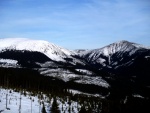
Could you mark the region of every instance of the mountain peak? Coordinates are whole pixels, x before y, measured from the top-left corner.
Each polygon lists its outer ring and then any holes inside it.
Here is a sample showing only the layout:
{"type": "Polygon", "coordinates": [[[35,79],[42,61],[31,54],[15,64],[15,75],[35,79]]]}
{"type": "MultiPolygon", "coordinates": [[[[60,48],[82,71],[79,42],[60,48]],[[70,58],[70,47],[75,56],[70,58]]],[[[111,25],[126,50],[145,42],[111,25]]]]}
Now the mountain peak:
{"type": "MultiPolygon", "coordinates": [[[[130,46],[128,45],[132,46],[132,44],[136,44],[137,43],[130,42],[126,40],[120,40],[122,41],[115,42],[111,44],[110,45],[121,45],[119,46],[127,45],[130,46]]],[[[109,45],[108,45],[108,46],[109,46],[109,45]]]]}
{"type": "Polygon", "coordinates": [[[122,40],[117,42],[118,43],[132,43],[126,40],[122,40]]]}
{"type": "Polygon", "coordinates": [[[47,41],[41,40],[37,40],[22,38],[7,38],[3,39],[0,39],[0,50],[10,49],[11,50],[21,50],[34,51],[43,53],[51,59],[54,60],[59,61],[63,61],[64,58],[69,57],[71,56],[69,55],[74,55],[75,53],[73,52],[58,46],[52,43],[50,43],[47,41]]]}
{"type": "Polygon", "coordinates": [[[150,49],[139,44],[134,43],[124,40],[121,41],[119,41],[106,46],[102,48],[91,50],[81,54],[80,56],[82,57],[86,57],[89,62],[89,60],[92,61],[104,63],[102,62],[106,61],[102,59],[101,56],[106,57],[108,57],[109,61],[108,61],[110,64],[111,60],[110,62],[110,57],[115,54],[120,53],[119,55],[121,56],[122,54],[127,53],[128,53],[129,56],[134,55],[132,54],[136,53],[136,51],[143,49],[150,49]]]}
{"type": "Polygon", "coordinates": [[[123,46],[124,45],[128,45],[129,48],[129,46],[132,47],[130,46],[137,48],[137,49],[141,48],[146,49],[150,49],[150,47],[147,47],[143,45],[137,43],[126,41],[128,40],[123,40],[116,42],[112,44],[109,45],[118,44],[123,46]]]}

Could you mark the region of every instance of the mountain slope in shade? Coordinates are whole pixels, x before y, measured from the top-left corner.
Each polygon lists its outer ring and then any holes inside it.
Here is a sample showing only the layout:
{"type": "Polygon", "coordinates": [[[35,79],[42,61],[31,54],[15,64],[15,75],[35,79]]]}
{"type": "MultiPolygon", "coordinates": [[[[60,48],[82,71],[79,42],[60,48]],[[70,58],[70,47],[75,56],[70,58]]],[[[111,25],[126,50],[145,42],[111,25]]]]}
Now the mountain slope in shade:
{"type": "Polygon", "coordinates": [[[113,70],[118,68],[126,66],[126,67],[132,65],[140,56],[141,60],[147,58],[147,60],[149,55],[150,57],[150,48],[146,47],[143,46],[138,44],[126,41],[119,41],[121,42],[117,42],[104,47],[103,48],[91,50],[84,53],[82,55],[82,53],[79,55],[89,63],[92,65],[93,65],[99,69],[105,68],[106,69],[113,69],[113,70]]]}
{"type": "Polygon", "coordinates": [[[25,50],[34,52],[34,51],[43,53],[44,54],[51,59],[55,61],[64,61],[64,57],[65,58],[71,57],[71,55],[75,55],[75,53],[73,52],[58,46],[54,44],[50,43],[46,41],[40,40],[34,40],[22,38],[9,38],[5,39],[0,39],[0,51],[5,51],[6,49],[9,50],[25,50]]]}
{"type": "Polygon", "coordinates": [[[150,75],[150,48],[146,47],[145,47],[141,45],[126,41],[121,41],[109,45],[99,49],[96,49],[80,54],[81,58],[87,62],[91,66],[100,71],[102,71],[108,73],[108,75],[102,77],[110,84],[111,88],[110,96],[111,98],[122,97],[126,94],[139,94],[145,97],[149,97],[150,75]]]}

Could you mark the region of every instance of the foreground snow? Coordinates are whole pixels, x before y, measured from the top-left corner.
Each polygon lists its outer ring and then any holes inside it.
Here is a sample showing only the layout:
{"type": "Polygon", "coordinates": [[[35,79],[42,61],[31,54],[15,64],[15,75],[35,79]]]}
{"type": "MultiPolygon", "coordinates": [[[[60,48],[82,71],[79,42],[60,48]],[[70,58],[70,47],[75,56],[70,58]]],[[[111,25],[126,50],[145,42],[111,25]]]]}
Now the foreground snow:
{"type": "MultiPolygon", "coordinates": [[[[0,92],[0,109],[1,113],[17,113],[19,112],[20,98],[20,93],[12,91],[11,93],[9,92],[10,90],[9,91],[4,89],[1,89],[0,92]],[[7,108],[9,109],[6,109],[6,94],[8,94],[8,104],[7,108]]],[[[38,100],[37,96],[33,97],[33,96],[26,95],[28,96],[21,95],[21,113],[26,113],[31,112],[31,102],[32,104],[32,112],[34,113],[38,113],[39,111],[39,104],[42,107],[38,102],[38,100]],[[31,100],[32,98],[32,102],[31,100]]]]}
{"type": "MultiPolygon", "coordinates": [[[[18,92],[14,92],[13,90],[9,90],[3,89],[1,87],[0,92],[0,113],[19,113],[20,99],[21,96],[21,113],[43,113],[41,112],[43,105],[40,103],[44,102],[44,103],[47,113],[50,113],[50,110],[52,106],[53,101],[53,97],[50,101],[48,97],[43,94],[44,98],[43,99],[39,99],[38,96],[31,96],[31,92],[30,94],[28,91],[26,96],[24,95],[20,95],[20,93],[18,92]],[[8,101],[7,108],[6,110],[6,94],[8,94],[8,98],[7,103],[8,101]]],[[[71,101],[71,105],[68,104],[68,101],[64,102],[62,102],[61,98],[57,97],[57,99],[58,107],[61,113],[66,112],[64,113],[69,113],[69,107],[74,108],[74,113],[78,113],[78,110],[77,109],[81,107],[77,102],[71,101]],[[62,110],[63,108],[63,112],[62,110]]]]}

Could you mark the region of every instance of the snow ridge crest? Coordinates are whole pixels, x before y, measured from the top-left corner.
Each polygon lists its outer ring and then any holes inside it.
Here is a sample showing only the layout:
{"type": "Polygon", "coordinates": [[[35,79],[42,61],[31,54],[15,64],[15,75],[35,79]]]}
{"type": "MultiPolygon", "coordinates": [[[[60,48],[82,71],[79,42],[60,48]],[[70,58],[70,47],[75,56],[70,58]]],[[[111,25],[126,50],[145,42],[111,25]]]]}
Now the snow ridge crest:
{"type": "Polygon", "coordinates": [[[11,50],[22,50],[35,51],[43,53],[51,59],[57,61],[63,61],[64,58],[70,57],[70,55],[74,55],[75,53],[73,52],[58,46],[52,43],[46,42],[48,41],[39,40],[35,40],[23,38],[8,38],[4,39],[0,39],[0,50],[10,49],[11,50]]]}

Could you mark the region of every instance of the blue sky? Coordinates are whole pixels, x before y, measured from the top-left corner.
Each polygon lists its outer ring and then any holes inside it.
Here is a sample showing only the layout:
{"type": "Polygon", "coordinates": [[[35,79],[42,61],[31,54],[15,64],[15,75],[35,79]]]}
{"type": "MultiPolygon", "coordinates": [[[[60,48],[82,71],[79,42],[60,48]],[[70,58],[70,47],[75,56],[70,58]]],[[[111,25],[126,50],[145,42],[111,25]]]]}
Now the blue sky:
{"type": "Polygon", "coordinates": [[[48,41],[69,49],[90,49],[99,48],[114,42],[122,40],[126,40],[142,44],[150,47],[150,0],[0,0],[0,38],[13,38],[17,37],[46,40],[48,41]]]}

